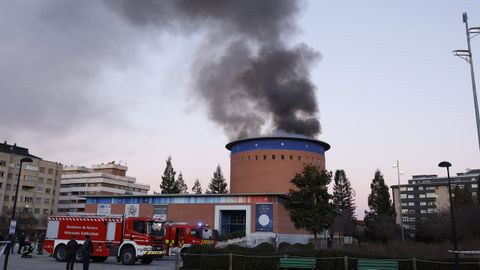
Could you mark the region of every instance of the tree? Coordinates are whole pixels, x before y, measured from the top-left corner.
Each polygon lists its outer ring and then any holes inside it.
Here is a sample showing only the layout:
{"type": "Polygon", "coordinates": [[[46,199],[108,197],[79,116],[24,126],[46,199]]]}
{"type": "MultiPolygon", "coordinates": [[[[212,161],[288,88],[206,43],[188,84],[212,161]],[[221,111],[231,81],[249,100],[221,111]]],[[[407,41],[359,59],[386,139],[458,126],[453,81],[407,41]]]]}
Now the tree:
{"type": "Polygon", "coordinates": [[[202,194],[203,191],[202,190],[201,184],[198,178],[196,178],[193,186],[192,189],[191,189],[194,194],[202,194]]]}
{"type": "Polygon", "coordinates": [[[346,175],[344,170],[337,170],[334,177],[333,198],[333,204],[335,213],[335,217],[332,228],[347,235],[352,235],[355,231],[355,226],[356,220],[355,216],[354,191],[351,186],[351,184],[346,175]]]}
{"type": "Polygon", "coordinates": [[[214,194],[224,194],[228,193],[227,185],[226,180],[223,175],[220,165],[217,165],[217,167],[209,184],[208,188],[207,193],[214,194]]]}
{"type": "MultiPolygon", "coordinates": [[[[16,229],[17,233],[20,232],[28,232],[39,228],[37,227],[46,225],[45,221],[47,217],[42,218],[38,219],[31,212],[25,213],[27,212],[21,212],[21,209],[17,209],[15,219],[17,221],[17,225],[16,229]]],[[[0,228],[2,228],[0,231],[0,235],[8,235],[8,228],[9,228],[12,211],[12,207],[7,210],[4,210],[3,214],[0,217],[0,228]]]]}
{"type": "Polygon", "coordinates": [[[180,172],[177,179],[175,183],[176,189],[177,190],[178,190],[180,194],[188,194],[188,187],[185,182],[183,178],[183,176],[181,172],[180,172]]]}
{"type": "Polygon", "coordinates": [[[289,212],[290,218],[297,229],[302,228],[314,234],[315,239],[317,239],[317,234],[331,225],[333,218],[333,206],[330,201],[331,197],[326,186],[331,182],[332,176],[331,172],[320,170],[316,165],[308,164],[304,168],[301,174],[296,174],[291,183],[295,185],[296,189],[289,191],[288,198],[285,203],[285,207],[289,212]]]}
{"type": "Polygon", "coordinates": [[[458,185],[454,188],[453,193],[453,205],[456,209],[459,208],[471,208],[475,206],[475,203],[470,190],[465,188],[460,188],[458,185]]]}
{"type": "Polygon", "coordinates": [[[180,191],[176,185],[175,182],[175,175],[176,173],[172,165],[172,159],[170,155],[166,161],[166,167],[164,171],[164,173],[162,177],[162,181],[160,186],[161,192],[161,194],[171,194],[180,193],[180,191]]]}
{"type": "Polygon", "coordinates": [[[390,197],[388,186],[385,183],[383,176],[379,170],[377,170],[370,186],[371,192],[368,197],[368,203],[370,210],[370,212],[365,211],[365,216],[366,234],[372,239],[385,241],[391,238],[391,237],[395,232],[396,227],[394,214],[395,214],[390,197]]]}

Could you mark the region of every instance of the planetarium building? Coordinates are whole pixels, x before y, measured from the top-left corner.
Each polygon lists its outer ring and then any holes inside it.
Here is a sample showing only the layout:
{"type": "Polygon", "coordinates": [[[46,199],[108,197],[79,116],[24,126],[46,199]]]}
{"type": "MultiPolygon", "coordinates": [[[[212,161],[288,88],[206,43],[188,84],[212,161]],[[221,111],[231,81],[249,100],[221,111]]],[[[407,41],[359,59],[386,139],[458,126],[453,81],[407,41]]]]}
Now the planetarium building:
{"type": "Polygon", "coordinates": [[[296,173],[300,173],[306,164],[315,164],[321,169],[325,169],[325,153],[330,147],[327,143],[307,138],[291,137],[260,137],[235,141],[227,144],[226,148],[231,152],[230,157],[231,164],[230,177],[230,194],[198,194],[141,195],[135,196],[129,195],[95,196],[87,197],[86,212],[100,214],[124,214],[128,216],[153,216],[176,222],[185,222],[190,224],[205,223],[218,230],[221,235],[239,231],[244,232],[247,240],[252,246],[275,237],[280,242],[300,242],[305,243],[311,236],[305,231],[296,229],[290,219],[284,204],[287,194],[293,187],[290,182],[296,173]]]}

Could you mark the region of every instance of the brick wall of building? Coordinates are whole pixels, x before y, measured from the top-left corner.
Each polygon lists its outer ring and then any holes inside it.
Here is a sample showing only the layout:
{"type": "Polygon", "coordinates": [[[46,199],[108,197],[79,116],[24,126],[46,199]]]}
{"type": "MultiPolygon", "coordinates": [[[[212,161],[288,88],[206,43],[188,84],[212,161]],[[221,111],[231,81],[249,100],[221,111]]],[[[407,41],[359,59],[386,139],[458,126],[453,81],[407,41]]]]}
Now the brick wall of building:
{"type": "Polygon", "coordinates": [[[315,164],[321,169],[325,169],[325,156],[311,152],[304,151],[282,150],[259,150],[255,151],[242,152],[231,155],[231,168],[230,187],[231,193],[286,193],[294,187],[290,182],[296,173],[301,172],[306,164],[315,164]],[[274,154],[275,159],[271,158],[274,154]]]}

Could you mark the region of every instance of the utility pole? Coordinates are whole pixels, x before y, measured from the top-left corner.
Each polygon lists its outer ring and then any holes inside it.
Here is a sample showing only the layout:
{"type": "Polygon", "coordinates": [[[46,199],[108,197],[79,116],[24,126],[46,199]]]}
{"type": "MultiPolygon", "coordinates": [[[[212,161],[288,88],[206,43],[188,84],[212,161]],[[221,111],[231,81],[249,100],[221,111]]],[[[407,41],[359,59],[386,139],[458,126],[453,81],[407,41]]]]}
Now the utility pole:
{"type": "Polygon", "coordinates": [[[453,50],[454,55],[459,57],[465,60],[470,64],[471,78],[472,87],[475,111],[477,131],[478,141],[479,150],[480,148],[480,120],[478,102],[477,98],[476,85],[474,73],[473,58],[471,49],[471,45],[470,43],[471,39],[480,34],[480,27],[475,27],[469,28],[468,23],[468,17],[466,12],[463,13],[463,21],[465,24],[465,28],[467,40],[467,44],[468,50],[453,50]]]}

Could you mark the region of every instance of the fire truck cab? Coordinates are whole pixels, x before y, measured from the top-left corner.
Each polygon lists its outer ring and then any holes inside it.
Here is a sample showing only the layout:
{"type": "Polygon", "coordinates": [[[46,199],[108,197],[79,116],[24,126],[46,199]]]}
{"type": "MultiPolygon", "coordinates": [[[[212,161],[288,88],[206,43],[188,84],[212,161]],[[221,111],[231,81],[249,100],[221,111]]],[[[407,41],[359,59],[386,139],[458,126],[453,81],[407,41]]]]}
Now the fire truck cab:
{"type": "Polygon", "coordinates": [[[198,226],[191,225],[170,223],[165,223],[165,248],[166,254],[170,255],[174,253],[180,252],[180,254],[184,254],[192,245],[210,245],[214,246],[217,242],[213,239],[212,230],[202,224],[198,224],[198,226]]]}

